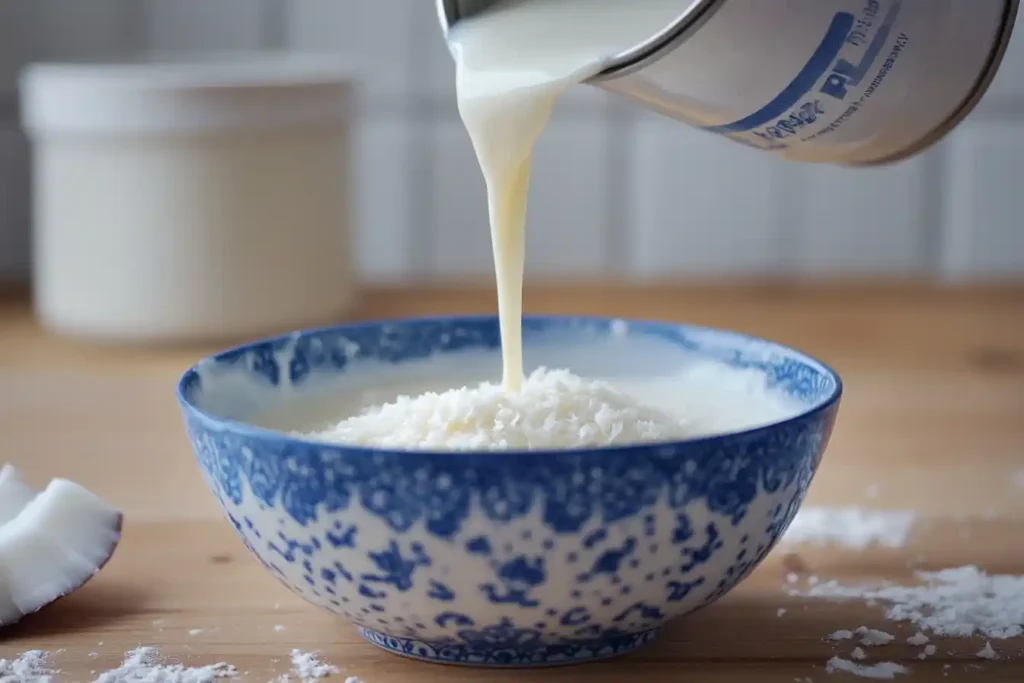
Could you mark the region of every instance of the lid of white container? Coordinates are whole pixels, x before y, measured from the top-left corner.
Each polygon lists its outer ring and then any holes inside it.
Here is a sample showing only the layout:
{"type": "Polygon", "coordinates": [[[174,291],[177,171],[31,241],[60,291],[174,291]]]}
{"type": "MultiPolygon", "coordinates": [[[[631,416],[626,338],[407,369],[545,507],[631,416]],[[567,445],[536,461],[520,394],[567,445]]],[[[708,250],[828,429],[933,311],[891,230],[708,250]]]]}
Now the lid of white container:
{"type": "Polygon", "coordinates": [[[343,121],[349,108],[352,77],[336,57],[266,53],[231,53],[162,57],[158,55],[145,56],[131,62],[43,63],[28,66],[21,74],[21,105],[23,125],[30,133],[139,134],[216,131],[325,124],[343,121]]]}

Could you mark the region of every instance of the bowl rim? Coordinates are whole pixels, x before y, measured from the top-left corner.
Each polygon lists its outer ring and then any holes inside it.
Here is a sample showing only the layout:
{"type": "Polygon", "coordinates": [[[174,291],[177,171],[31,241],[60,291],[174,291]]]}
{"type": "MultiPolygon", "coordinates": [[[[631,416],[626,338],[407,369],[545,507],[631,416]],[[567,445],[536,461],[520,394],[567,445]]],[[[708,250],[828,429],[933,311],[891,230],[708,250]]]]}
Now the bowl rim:
{"type": "Polygon", "coordinates": [[[299,445],[312,448],[340,450],[353,455],[459,459],[500,456],[496,461],[506,463],[516,460],[572,455],[597,457],[643,449],[670,448],[699,448],[722,440],[753,439],[779,429],[810,420],[837,407],[844,392],[843,380],[834,368],[800,349],[765,338],[734,330],[662,320],[592,315],[543,314],[522,316],[523,321],[572,321],[596,323],[624,322],[630,327],[634,325],[686,330],[769,344],[796,355],[803,362],[819,366],[834,382],[834,389],[826,398],[784,419],[744,429],[703,435],[687,439],[569,449],[506,450],[500,451],[391,449],[319,441],[252,424],[241,420],[219,417],[202,409],[186,396],[186,385],[192,376],[198,374],[202,365],[224,355],[240,352],[265,344],[286,343],[301,336],[332,333],[392,325],[418,325],[441,322],[462,323],[498,322],[497,314],[469,314],[465,315],[442,315],[379,319],[312,327],[238,344],[205,356],[186,370],[176,384],[176,397],[184,416],[198,420],[209,431],[232,433],[242,437],[271,443],[299,445]]]}

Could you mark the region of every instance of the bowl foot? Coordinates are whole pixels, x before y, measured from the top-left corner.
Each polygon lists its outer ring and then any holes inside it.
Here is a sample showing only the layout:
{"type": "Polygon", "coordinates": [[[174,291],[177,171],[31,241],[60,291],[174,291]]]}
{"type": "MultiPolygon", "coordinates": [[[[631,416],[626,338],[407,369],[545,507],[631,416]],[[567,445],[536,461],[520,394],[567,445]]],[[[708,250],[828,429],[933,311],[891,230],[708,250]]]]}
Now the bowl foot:
{"type": "Polygon", "coordinates": [[[454,642],[449,643],[429,642],[391,636],[360,627],[359,634],[369,642],[393,654],[430,663],[472,667],[501,668],[534,668],[572,665],[617,657],[633,651],[653,641],[659,633],[656,629],[633,634],[611,636],[591,641],[567,642],[559,644],[543,645],[528,644],[524,647],[513,644],[503,647],[499,644],[484,648],[464,643],[454,642]]]}

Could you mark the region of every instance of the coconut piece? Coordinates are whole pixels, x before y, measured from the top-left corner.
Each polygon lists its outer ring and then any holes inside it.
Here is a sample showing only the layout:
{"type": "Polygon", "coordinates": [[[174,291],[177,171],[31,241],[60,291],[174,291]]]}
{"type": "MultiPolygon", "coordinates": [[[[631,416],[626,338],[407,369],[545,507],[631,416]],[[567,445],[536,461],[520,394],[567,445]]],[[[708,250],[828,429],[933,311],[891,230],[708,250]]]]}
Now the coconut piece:
{"type": "Polygon", "coordinates": [[[0,527],[16,517],[39,492],[24,482],[16,468],[8,463],[0,467],[0,527]]]}
{"type": "MultiPolygon", "coordinates": [[[[12,624],[78,589],[90,580],[110,559],[121,538],[122,514],[97,496],[74,482],[56,478],[40,493],[32,497],[10,521],[0,527],[0,627],[12,624]]],[[[8,473],[5,481],[20,481],[17,472],[8,473]]]]}

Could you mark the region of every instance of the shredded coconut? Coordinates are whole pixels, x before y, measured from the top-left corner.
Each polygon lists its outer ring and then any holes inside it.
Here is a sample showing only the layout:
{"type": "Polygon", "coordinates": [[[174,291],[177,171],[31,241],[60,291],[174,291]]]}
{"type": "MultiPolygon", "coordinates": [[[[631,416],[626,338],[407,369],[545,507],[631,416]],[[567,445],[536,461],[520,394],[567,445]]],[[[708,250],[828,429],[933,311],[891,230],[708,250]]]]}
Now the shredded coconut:
{"type": "Polygon", "coordinates": [[[936,653],[937,649],[935,645],[929,644],[918,654],[917,659],[924,660],[936,653]]]}
{"type": "Polygon", "coordinates": [[[853,549],[864,549],[873,545],[897,549],[905,545],[915,521],[915,512],[905,510],[875,511],[852,507],[841,508],[810,507],[800,509],[783,538],[783,544],[833,545],[853,549]]]}
{"type": "Polygon", "coordinates": [[[907,638],[906,641],[909,644],[915,646],[920,646],[925,644],[929,642],[931,638],[920,632],[918,632],[912,636],[907,638]]]}
{"type": "Polygon", "coordinates": [[[786,608],[778,608],[776,613],[779,618],[783,617],[786,614],[787,610],[786,608]]]}
{"type": "Polygon", "coordinates": [[[332,429],[307,435],[322,441],[401,449],[488,450],[558,449],[605,446],[685,438],[691,435],[683,421],[659,409],[645,405],[604,381],[585,380],[567,371],[540,368],[527,377],[518,393],[505,392],[500,385],[489,383],[438,393],[429,392],[416,397],[400,396],[393,402],[372,408],[341,422],[332,429]]]}
{"type": "Polygon", "coordinates": [[[859,641],[862,645],[870,647],[875,646],[885,645],[893,641],[896,638],[892,635],[883,631],[872,629],[862,626],[857,629],[856,633],[861,636],[859,641]]]}
{"type": "MultiPolygon", "coordinates": [[[[294,648],[291,652],[291,659],[292,669],[290,673],[279,677],[277,683],[289,683],[293,678],[304,683],[313,683],[329,676],[339,674],[340,670],[336,667],[322,662],[317,653],[305,652],[294,648]]],[[[359,679],[352,677],[346,678],[346,683],[360,683],[359,679]]]]}
{"type": "Polygon", "coordinates": [[[921,585],[908,587],[886,584],[879,588],[845,585],[832,581],[813,586],[802,592],[796,589],[788,590],[793,595],[842,600],[854,599],[875,600],[887,604],[886,619],[898,622],[910,622],[922,631],[948,637],[967,637],[977,634],[996,641],[1024,635],[1024,576],[988,575],[972,566],[933,572],[917,572],[921,585]]]}
{"type": "Polygon", "coordinates": [[[980,658],[991,660],[997,659],[998,655],[992,646],[990,642],[986,641],[985,646],[978,652],[976,656],[980,658]]]}
{"type": "Polygon", "coordinates": [[[852,639],[855,634],[851,631],[846,629],[836,631],[829,636],[828,639],[834,641],[840,641],[852,639]]]}
{"type": "Polygon", "coordinates": [[[40,650],[31,650],[21,653],[18,657],[11,659],[0,659],[0,683],[50,683],[52,676],[58,672],[48,668],[47,661],[50,653],[40,650]]]}
{"type": "Polygon", "coordinates": [[[238,677],[238,671],[232,666],[223,662],[200,667],[188,667],[182,664],[163,664],[158,649],[151,647],[140,647],[126,653],[124,661],[119,668],[101,674],[93,683],[214,683],[218,679],[238,677]]]}
{"type": "Polygon", "coordinates": [[[837,657],[834,657],[827,662],[826,669],[828,673],[843,672],[865,678],[881,680],[886,679],[893,679],[898,674],[909,674],[909,669],[902,665],[892,662],[882,662],[868,665],[864,665],[837,657]]]}
{"type": "Polygon", "coordinates": [[[851,653],[851,658],[854,660],[862,660],[866,659],[866,654],[864,650],[860,647],[856,647],[851,653]]]}

